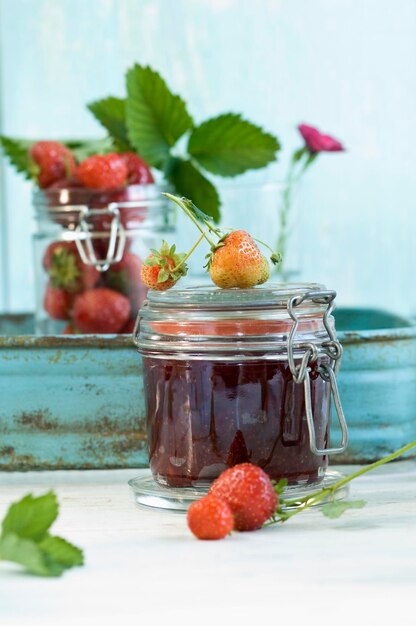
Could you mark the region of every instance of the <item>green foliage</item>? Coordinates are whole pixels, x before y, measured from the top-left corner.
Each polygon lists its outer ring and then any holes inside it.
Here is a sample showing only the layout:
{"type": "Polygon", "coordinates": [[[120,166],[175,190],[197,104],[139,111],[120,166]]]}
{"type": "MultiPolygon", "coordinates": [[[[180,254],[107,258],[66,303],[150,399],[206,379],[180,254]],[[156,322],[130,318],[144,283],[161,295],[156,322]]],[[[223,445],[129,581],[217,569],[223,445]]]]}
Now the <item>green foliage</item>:
{"type": "MultiPolygon", "coordinates": [[[[152,166],[160,169],[179,195],[187,196],[209,216],[217,223],[220,217],[220,198],[214,185],[204,174],[203,170],[225,177],[238,175],[248,170],[262,168],[275,159],[280,146],[278,140],[272,135],[234,113],[227,113],[208,120],[196,127],[184,101],[180,96],[172,93],[161,75],[150,67],[136,64],[126,72],[127,98],[110,96],[88,104],[88,109],[106,130],[109,136],[103,139],[87,141],[67,140],[61,141],[72,150],[78,163],[93,154],[101,154],[113,151],[135,151],[152,166]],[[186,135],[189,135],[187,153],[181,158],[177,157],[177,142],[186,135]]],[[[18,140],[2,137],[0,141],[4,152],[16,169],[30,179],[35,179],[39,169],[29,158],[29,150],[34,141],[18,140]]]]}
{"type": "Polygon", "coordinates": [[[56,496],[53,492],[49,492],[42,496],[36,497],[29,494],[24,497],[18,502],[11,505],[2,523],[2,533],[0,537],[0,560],[10,561],[21,565],[30,573],[42,576],[60,576],[66,569],[83,564],[83,555],[82,550],[59,537],[50,535],[48,531],[58,515],[58,504],[56,496]]]}
{"type": "Polygon", "coordinates": [[[29,155],[29,151],[34,142],[26,140],[15,139],[2,136],[0,138],[0,142],[4,154],[19,173],[22,173],[29,180],[35,177],[38,171],[36,164],[31,159],[29,155]]]}
{"type": "Polygon", "coordinates": [[[184,133],[193,126],[193,121],[186,108],[184,101],[177,95],[173,95],[160,75],[149,67],[134,65],[126,74],[127,94],[126,119],[128,134],[131,143],[138,152],[149,164],[162,169],[170,155],[170,149],[184,133]]]}
{"type": "Polygon", "coordinates": [[[320,510],[327,517],[331,519],[335,519],[340,517],[346,510],[353,509],[359,509],[363,508],[366,504],[364,500],[357,500],[353,501],[334,501],[323,505],[320,510]]]}
{"type": "Polygon", "coordinates": [[[238,114],[228,113],[206,121],[193,130],[189,140],[188,147],[189,154],[203,167],[211,173],[223,176],[234,176],[241,174],[250,169],[257,169],[265,166],[276,159],[276,153],[280,147],[277,139],[270,134],[265,132],[259,127],[245,120],[238,114]]]}
{"type": "Polygon", "coordinates": [[[169,180],[180,194],[192,200],[193,205],[197,205],[207,216],[217,222],[220,220],[220,199],[217,191],[214,185],[189,161],[181,159],[175,159],[168,174],[169,180]]]}
{"type": "Polygon", "coordinates": [[[107,131],[112,138],[116,147],[121,151],[132,151],[133,149],[129,141],[126,126],[126,100],[114,97],[109,97],[91,103],[86,106],[107,131]]]}

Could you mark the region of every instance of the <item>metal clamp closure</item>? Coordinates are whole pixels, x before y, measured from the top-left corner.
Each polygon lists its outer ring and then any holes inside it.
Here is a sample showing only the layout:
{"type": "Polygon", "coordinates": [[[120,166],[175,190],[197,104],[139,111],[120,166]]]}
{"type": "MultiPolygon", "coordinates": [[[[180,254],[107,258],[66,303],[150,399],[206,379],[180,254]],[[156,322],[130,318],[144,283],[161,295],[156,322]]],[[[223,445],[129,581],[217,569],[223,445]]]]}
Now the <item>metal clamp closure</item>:
{"type": "Polygon", "coordinates": [[[318,456],[343,453],[347,447],[348,439],[348,432],[336,381],[336,374],[339,368],[342,351],[342,346],[338,341],[329,319],[334,307],[334,302],[336,295],[336,291],[310,291],[301,296],[293,296],[288,303],[288,313],[293,321],[293,325],[288,336],[287,347],[289,365],[295,384],[304,384],[305,408],[306,418],[310,441],[310,449],[313,454],[318,456]],[[327,305],[323,318],[323,323],[330,340],[321,343],[321,350],[330,358],[330,363],[320,365],[318,371],[321,377],[330,384],[330,390],[334,403],[341,429],[342,438],[340,447],[321,449],[317,447],[311,395],[310,370],[309,365],[318,359],[318,351],[316,345],[309,343],[295,343],[295,338],[299,323],[299,319],[295,311],[296,307],[300,306],[306,299],[315,303],[327,305]],[[300,364],[295,364],[294,351],[305,348],[300,364]]]}
{"type": "Polygon", "coordinates": [[[124,252],[126,240],[126,235],[125,230],[120,221],[120,215],[117,203],[112,203],[105,209],[97,209],[83,208],[80,213],[79,223],[75,230],[83,236],[77,238],[75,241],[82,262],[88,265],[94,265],[98,271],[103,272],[109,269],[110,265],[117,263],[121,260],[124,252]],[[98,258],[93,246],[93,237],[88,219],[95,216],[105,216],[107,215],[112,217],[109,232],[109,238],[107,251],[105,257],[98,258]]]}

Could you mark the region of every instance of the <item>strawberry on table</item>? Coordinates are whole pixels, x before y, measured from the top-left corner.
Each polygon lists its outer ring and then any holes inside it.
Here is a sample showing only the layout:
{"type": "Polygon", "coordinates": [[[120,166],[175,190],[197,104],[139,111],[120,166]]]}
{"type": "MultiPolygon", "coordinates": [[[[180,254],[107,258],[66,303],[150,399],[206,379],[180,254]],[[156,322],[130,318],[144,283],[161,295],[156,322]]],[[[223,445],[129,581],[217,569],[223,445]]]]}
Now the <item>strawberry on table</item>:
{"type": "Polygon", "coordinates": [[[253,238],[245,230],[235,230],[226,235],[213,250],[209,264],[209,270],[212,281],[218,286],[222,288],[249,288],[255,286],[261,278],[263,273],[263,256],[253,238]]]}
{"type": "Polygon", "coordinates": [[[45,292],[43,305],[45,310],[52,319],[59,320],[66,320],[70,319],[70,311],[72,304],[72,295],[62,288],[55,288],[49,282],[45,292]]]}
{"type": "Polygon", "coordinates": [[[84,333],[117,333],[124,327],[130,316],[130,304],[128,299],[123,295],[113,290],[106,288],[96,288],[80,294],[75,298],[73,309],[73,323],[77,329],[84,333]]]}
{"type": "Polygon", "coordinates": [[[59,142],[49,141],[38,141],[30,148],[30,156],[39,169],[37,176],[37,182],[41,188],[46,188],[60,180],[72,176],[76,169],[76,163],[72,152],[65,146],[59,142]]]}
{"type": "Polygon", "coordinates": [[[76,174],[81,183],[86,187],[92,189],[105,189],[109,190],[124,186],[127,182],[128,170],[126,165],[120,154],[113,153],[102,155],[96,155],[88,157],[78,166],[76,174]]]}
{"type": "Polygon", "coordinates": [[[213,540],[222,539],[232,531],[234,527],[234,520],[232,512],[228,504],[223,500],[212,495],[208,495],[191,504],[187,513],[187,523],[191,531],[197,538],[207,540],[213,540]]]}
{"type": "Polygon", "coordinates": [[[152,289],[161,291],[169,289],[173,287],[179,279],[187,273],[187,267],[184,261],[187,255],[180,253],[176,253],[176,245],[170,247],[166,241],[163,241],[160,250],[152,250],[152,252],[147,258],[142,265],[141,272],[141,279],[146,286],[152,289]]]}
{"type": "Polygon", "coordinates": [[[261,468],[250,463],[242,463],[224,471],[213,483],[210,488],[209,494],[225,500],[233,512],[235,523],[235,529],[241,531],[250,531],[260,528],[272,515],[275,511],[278,503],[278,498],[270,478],[261,468]]]}

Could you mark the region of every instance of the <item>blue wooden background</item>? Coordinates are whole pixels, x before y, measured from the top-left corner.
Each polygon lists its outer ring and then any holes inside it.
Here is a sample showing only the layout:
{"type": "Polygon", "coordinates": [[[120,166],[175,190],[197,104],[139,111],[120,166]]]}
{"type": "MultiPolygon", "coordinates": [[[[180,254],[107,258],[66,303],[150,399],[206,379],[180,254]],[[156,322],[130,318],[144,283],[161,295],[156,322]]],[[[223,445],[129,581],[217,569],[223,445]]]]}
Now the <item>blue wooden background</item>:
{"type": "MultiPolygon", "coordinates": [[[[303,278],[321,281],[338,289],[340,303],[382,306],[406,314],[416,314],[415,266],[416,196],[415,174],[416,48],[416,2],[412,0],[229,0],[0,0],[0,132],[23,137],[99,136],[100,130],[82,104],[102,96],[123,93],[123,72],[132,62],[148,63],[162,72],[172,88],[185,96],[197,120],[228,110],[239,111],[279,135],[285,147],[280,162],[248,180],[280,180],[284,175],[287,155],[299,143],[295,127],[301,121],[315,124],[346,142],[347,153],[322,156],[310,171],[301,191],[298,240],[302,251],[299,260],[303,278]]],[[[33,280],[30,243],[31,223],[30,188],[3,163],[1,171],[0,238],[0,310],[19,311],[33,309],[33,280]]],[[[259,210],[254,206],[239,217],[245,227],[258,230],[259,210]]],[[[261,229],[272,232],[276,225],[264,223],[261,229]]]]}

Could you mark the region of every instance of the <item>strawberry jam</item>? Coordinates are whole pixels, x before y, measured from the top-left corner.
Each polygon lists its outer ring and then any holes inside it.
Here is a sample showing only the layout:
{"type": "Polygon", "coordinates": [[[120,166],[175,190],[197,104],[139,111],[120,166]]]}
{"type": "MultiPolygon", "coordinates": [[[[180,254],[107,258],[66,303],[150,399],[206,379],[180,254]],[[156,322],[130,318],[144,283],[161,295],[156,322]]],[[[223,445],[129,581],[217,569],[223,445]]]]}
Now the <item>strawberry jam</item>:
{"type": "Polygon", "coordinates": [[[290,485],[302,485],[317,482],[324,477],[328,456],[330,401],[330,384],[321,374],[320,366],[331,361],[324,346],[333,325],[332,316],[323,317],[328,306],[322,299],[308,297],[310,293],[326,293],[320,285],[268,285],[247,290],[206,288],[174,289],[167,292],[149,292],[148,299],[140,311],[140,330],[135,342],[143,356],[143,372],[147,419],[149,461],[154,478],[161,485],[173,487],[203,486],[215,479],[224,469],[243,462],[251,462],[263,468],[272,479],[287,478],[290,485]],[[306,364],[309,373],[310,405],[314,431],[314,449],[306,414],[305,387],[303,381],[295,382],[293,372],[312,345],[312,355],[306,364]],[[291,347],[288,339],[295,321],[288,313],[288,301],[299,297],[296,332],[291,347]],[[293,358],[291,363],[288,357],[289,349],[293,358]]]}
{"type": "MultiPolygon", "coordinates": [[[[305,417],[303,385],[295,384],[288,365],[277,361],[226,362],[161,360],[144,357],[144,379],[148,421],[148,439],[150,466],[156,481],[171,486],[187,486],[214,479],[226,468],[242,462],[251,462],[262,467],[274,480],[285,476],[291,484],[315,482],[320,478],[326,465],[326,458],[313,455],[310,450],[308,430],[305,417]]],[[[316,372],[311,373],[312,404],[314,409],[315,427],[319,447],[324,448],[328,441],[328,396],[325,382],[316,372]]]]}

